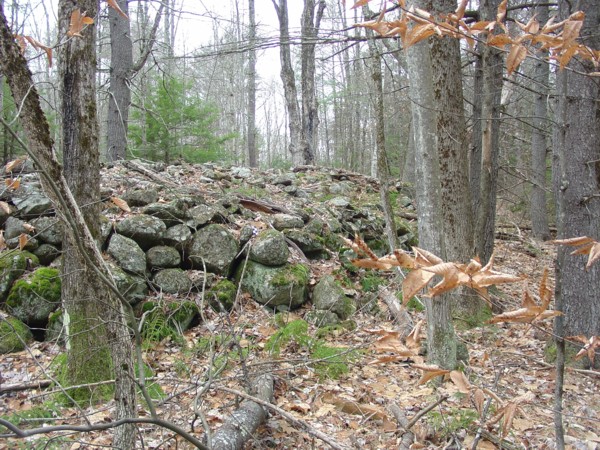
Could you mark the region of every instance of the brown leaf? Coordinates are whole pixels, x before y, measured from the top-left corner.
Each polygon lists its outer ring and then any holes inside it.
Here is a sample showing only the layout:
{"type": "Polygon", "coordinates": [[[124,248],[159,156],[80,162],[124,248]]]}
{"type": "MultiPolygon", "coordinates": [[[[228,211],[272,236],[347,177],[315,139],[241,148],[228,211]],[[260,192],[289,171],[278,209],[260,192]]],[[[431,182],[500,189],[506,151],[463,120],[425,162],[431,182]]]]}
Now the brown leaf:
{"type": "Polygon", "coordinates": [[[474,405],[478,412],[481,418],[483,413],[485,400],[485,395],[482,389],[479,388],[475,390],[473,397],[473,399],[474,405]]]}
{"type": "Polygon", "coordinates": [[[500,48],[504,48],[504,46],[511,44],[513,44],[513,40],[509,35],[505,34],[496,34],[498,35],[493,35],[489,37],[487,43],[488,45],[500,48]]]}
{"type": "Polygon", "coordinates": [[[11,214],[11,210],[9,205],[8,203],[4,201],[0,201],[0,207],[5,213],[10,215],[11,214]]]}
{"type": "Polygon", "coordinates": [[[93,24],[94,22],[93,18],[86,17],[85,12],[81,14],[81,10],[78,8],[73,11],[71,15],[69,29],[67,32],[67,36],[75,36],[82,37],[81,32],[85,25],[93,24]]]}
{"type": "Polygon", "coordinates": [[[18,179],[7,178],[6,180],[5,178],[5,184],[8,189],[13,190],[17,190],[20,186],[20,179],[16,178],[18,179]]]}
{"type": "Polygon", "coordinates": [[[27,157],[22,157],[16,159],[9,162],[5,165],[5,173],[8,173],[7,174],[16,170],[19,170],[23,164],[27,159],[27,157]]]}
{"type": "Polygon", "coordinates": [[[452,370],[449,375],[454,384],[458,387],[459,391],[466,394],[470,393],[472,386],[462,371],[452,370]]]}
{"type": "Polygon", "coordinates": [[[497,11],[496,22],[501,23],[504,19],[506,15],[507,7],[507,1],[509,0],[503,0],[498,7],[497,11]]]}
{"type": "Polygon", "coordinates": [[[0,251],[2,251],[6,249],[7,247],[6,242],[4,236],[4,230],[0,230],[0,251]]]}
{"type": "Polygon", "coordinates": [[[360,0],[356,1],[354,5],[353,5],[351,9],[356,9],[356,8],[364,6],[368,4],[371,0],[360,0]]]}
{"type": "Polygon", "coordinates": [[[29,240],[29,236],[27,234],[21,233],[18,239],[19,245],[19,249],[22,250],[24,249],[27,244],[29,240]]]}
{"type": "Polygon", "coordinates": [[[457,19],[458,20],[462,19],[464,15],[467,6],[469,2],[469,0],[461,0],[455,12],[457,19]]]}
{"type": "Polygon", "coordinates": [[[131,213],[131,210],[126,201],[118,197],[114,196],[111,196],[111,201],[120,209],[125,212],[131,213]]]}
{"type": "Polygon", "coordinates": [[[566,339],[575,340],[585,344],[575,357],[576,360],[583,358],[584,356],[588,356],[593,367],[595,356],[596,349],[600,349],[600,336],[591,336],[588,341],[587,336],[571,336],[566,339]]]}
{"type": "Polygon", "coordinates": [[[521,63],[527,56],[527,50],[525,46],[520,44],[516,45],[513,45],[507,57],[506,63],[507,71],[508,76],[517,69],[521,63]]]}
{"type": "Polygon", "coordinates": [[[430,272],[426,272],[421,269],[417,269],[410,272],[405,278],[402,284],[403,300],[403,305],[406,305],[414,295],[418,293],[422,288],[424,288],[435,275],[434,273],[430,272]]]}
{"type": "Polygon", "coordinates": [[[44,45],[30,36],[25,36],[25,38],[34,48],[44,50],[46,53],[49,65],[49,67],[52,67],[52,54],[53,50],[49,47],[44,45]]]}
{"type": "Polygon", "coordinates": [[[414,364],[410,367],[416,368],[423,371],[423,374],[417,385],[420,385],[425,383],[430,380],[439,376],[443,376],[451,372],[448,370],[442,369],[435,365],[426,365],[414,364]]]}
{"type": "Polygon", "coordinates": [[[121,9],[117,3],[116,0],[106,0],[108,5],[115,10],[122,16],[126,19],[129,19],[127,15],[121,9]]]}

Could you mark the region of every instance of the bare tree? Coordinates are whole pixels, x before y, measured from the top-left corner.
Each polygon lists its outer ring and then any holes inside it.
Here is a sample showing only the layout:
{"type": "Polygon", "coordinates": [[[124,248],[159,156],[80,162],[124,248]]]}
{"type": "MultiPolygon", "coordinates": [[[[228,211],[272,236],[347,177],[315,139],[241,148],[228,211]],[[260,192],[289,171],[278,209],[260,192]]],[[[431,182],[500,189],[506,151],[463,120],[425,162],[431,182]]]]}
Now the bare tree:
{"type": "MultiPolygon", "coordinates": [[[[547,107],[548,99],[549,67],[547,61],[548,51],[541,50],[535,64],[534,79],[536,92],[532,125],[531,148],[531,175],[532,189],[530,205],[530,212],[532,224],[532,232],[536,238],[546,240],[550,236],[549,232],[546,190],[546,176],[547,136],[548,114],[547,107]]],[[[549,15],[547,5],[541,5],[536,7],[537,20],[541,23],[546,23],[549,15]]]]}
{"type": "Polygon", "coordinates": [[[256,141],[256,41],[255,0],[248,0],[249,12],[249,37],[248,41],[249,45],[248,76],[248,121],[247,125],[248,145],[248,162],[251,167],[257,167],[258,163],[256,141]]]}
{"type": "MultiPolygon", "coordinates": [[[[415,178],[420,246],[445,259],[441,202],[440,170],[436,134],[436,120],[432,62],[428,41],[423,41],[406,49],[407,68],[410,81],[410,95],[412,102],[412,115],[415,150],[415,164],[416,174],[415,178]]],[[[450,313],[450,303],[444,298],[426,299],[428,358],[431,363],[447,368],[454,368],[456,361],[456,341],[450,313]]],[[[421,8],[425,6],[417,0],[413,5],[421,8]]]]}

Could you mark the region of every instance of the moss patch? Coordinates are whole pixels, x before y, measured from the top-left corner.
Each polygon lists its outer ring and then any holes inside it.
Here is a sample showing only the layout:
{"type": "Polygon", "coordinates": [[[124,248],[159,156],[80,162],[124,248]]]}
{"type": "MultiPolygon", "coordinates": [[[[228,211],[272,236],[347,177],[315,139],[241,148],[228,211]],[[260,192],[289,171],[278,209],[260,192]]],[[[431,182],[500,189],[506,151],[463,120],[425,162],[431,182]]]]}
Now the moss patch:
{"type": "Polygon", "coordinates": [[[10,291],[6,304],[10,313],[24,322],[30,325],[37,326],[45,326],[47,322],[49,314],[59,306],[61,297],[61,282],[58,270],[53,268],[44,267],[40,267],[33,272],[30,276],[16,281],[10,291]]]}
{"type": "Polygon", "coordinates": [[[4,319],[0,318],[0,354],[4,354],[8,353],[17,352],[24,350],[28,342],[32,341],[33,337],[31,332],[25,324],[19,320],[13,317],[7,317],[4,319]]]}
{"type": "Polygon", "coordinates": [[[209,289],[208,294],[209,303],[214,310],[219,313],[223,307],[226,311],[230,311],[234,304],[237,292],[237,286],[232,282],[224,278],[209,289]]]}

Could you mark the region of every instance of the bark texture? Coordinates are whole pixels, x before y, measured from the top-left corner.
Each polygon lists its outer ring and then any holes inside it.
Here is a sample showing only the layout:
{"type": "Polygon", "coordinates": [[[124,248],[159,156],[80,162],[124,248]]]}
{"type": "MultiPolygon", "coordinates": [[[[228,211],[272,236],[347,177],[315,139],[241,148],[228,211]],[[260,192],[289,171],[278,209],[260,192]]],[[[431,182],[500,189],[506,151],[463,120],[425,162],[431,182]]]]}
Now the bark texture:
{"type": "MultiPolygon", "coordinates": [[[[532,186],[530,206],[530,212],[532,224],[532,231],[535,237],[542,240],[546,240],[550,237],[548,221],[546,190],[546,170],[548,115],[547,105],[548,99],[549,67],[547,62],[548,52],[542,51],[538,54],[539,58],[535,63],[534,73],[533,77],[537,93],[535,99],[533,118],[532,122],[531,151],[531,180],[532,186]]],[[[536,7],[537,20],[541,23],[546,23],[548,19],[548,5],[536,7]]]]}
{"type": "Polygon", "coordinates": [[[248,79],[248,120],[247,124],[248,162],[250,167],[258,167],[258,159],[256,143],[256,47],[255,0],[248,0],[249,14],[249,42],[248,79]]]}
{"type": "MultiPolygon", "coordinates": [[[[121,160],[126,158],[128,119],[131,100],[131,93],[129,85],[133,63],[133,46],[130,31],[130,21],[118,13],[112,8],[108,8],[111,53],[107,126],[107,138],[108,156],[110,161],[121,160]]],[[[128,0],[117,0],[118,5],[124,13],[128,13],[128,0]]]]}
{"type": "MultiPolygon", "coordinates": [[[[225,422],[213,437],[211,450],[241,450],[258,428],[267,419],[267,412],[264,407],[253,401],[245,400],[240,406],[225,422]]],[[[257,378],[254,382],[253,391],[253,395],[261,400],[271,402],[273,398],[273,379],[271,375],[267,374],[257,378]]]]}
{"type": "MultiPolygon", "coordinates": [[[[103,341],[95,342],[93,349],[97,349],[99,343],[109,343],[112,359],[107,365],[117,368],[116,373],[115,397],[117,404],[116,418],[134,417],[135,403],[130,341],[120,304],[116,298],[104,294],[108,285],[116,290],[102,256],[73,195],[70,190],[54,152],[49,126],[40,104],[40,100],[32,81],[32,76],[25,60],[16,44],[10,31],[2,8],[0,8],[0,70],[6,74],[13,97],[17,103],[21,105],[19,118],[28,141],[28,153],[38,168],[43,169],[41,173],[43,189],[55,205],[58,215],[67,222],[66,240],[77,247],[83,265],[76,268],[82,279],[94,270],[107,284],[100,286],[98,282],[92,284],[81,300],[90,302],[90,292],[94,292],[94,304],[97,297],[104,308],[102,315],[106,321],[108,334],[103,337],[103,341]],[[107,303],[101,303],[105,298],[107,303]]],[[[133,432],[124,427],[118,427],[114,444],[123,449],[131,448],[126,444],[133,432]]],[[[88,104],[85,114],[95,113],[95,102],[93,106],[88,104]]],[[[65,3],[61,1],[61,15],[67,11],[65,3]]],[[[87,30],[92,36],[88,39],[94,40],[93,26],[87,30]]],[[[89,4],[88,13],[95,10],[95,4],[89,4]]],[[[92,74],[95,69],[95,58],[91,59],[92,74]]],[[[89,137],[84,129],[81,135],[89,137]]],[[[87,311],[87,305],[82,307],[82,311],[87,311]]],[[[86,352],[90,353],[90,348],[86,348],[86,352]]],[[[100,323],[96,318],[93,323],[100,323]]],[[[89,91],[93,94],[93,86],[89,91]]],[[[80,357],[84,353],[79,351],[80,357]]]]}
{"type": "MultiPolygon", "coordinates": [[[[419,239],[421,247],[445,259],[445,252],[442,232],[443,228],[441,212],[441,190],[439,174],[439,162],[436,137],[436,118],[432,63],[428,41],[423,41],[408,48],[406,52],[407,58],[407,69],[410,81],[410,91],[415,150],[415,178],[419,239]]],[[[428,362],[452,370],[456,364],[456,341],[450,313],[450,304],[442,295],[431,299],[425,298],[427,326],[428,362]]],[[[414,2],[415,7],[424,7],[420,2],[414,2]]]]}
{"type": "MultiPolygon", "coordinates": [[[[484,46],[482,50],[482,70],[483,74],[482,113],[481,127],[482,131],[480,182],[480,190],[476,216],[477,223],[475,232],[477,252],[483,263],[487,263],[493,252],[494,247],[498,170],[499,141],[502,85],[503,79],[503,62],[502,51],[494,47],[484,46]]],[[[482,0],[480,7],[482,20],[494,20],[500,2],[496,0],[482,0]]]]}
{"type": "MultiPolygon", "coordinates": [[[[555,137],[555,192],[558,203],[558,216],[557,221],[559,238],[569,238],[586,235],[600,240],[600,85],[596,78],[584,75],[595,70],[592,64],[574,58],[568,68],[558,73],[557,86],[562,87],[558,96],[557,119],[559,130],[555,137]]],[[[581,335],[591,336],[600,334],[600,303],[597,296],[600,291],[600,264],[596,264],[586,271],[584,258],[570,255],[571,249],[559,247],[557,259],[559,283],[564,315],[564,336],[581,335]]],[[[583,43],[595,49],[600,48],[600,0],[592,0],[578,5],[586,14],[581,33],[583,43]]],[[[559,1],[561,17],[565,18],[574,12],[569,1],[559,1]]]]}

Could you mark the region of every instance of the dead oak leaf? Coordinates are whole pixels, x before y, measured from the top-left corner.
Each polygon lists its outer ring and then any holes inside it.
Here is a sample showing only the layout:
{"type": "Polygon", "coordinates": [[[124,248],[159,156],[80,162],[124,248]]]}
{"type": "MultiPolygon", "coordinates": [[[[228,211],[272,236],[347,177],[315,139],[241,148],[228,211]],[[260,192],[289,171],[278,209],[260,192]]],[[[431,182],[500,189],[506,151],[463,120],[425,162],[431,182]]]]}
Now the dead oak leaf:
{"type": "Polygon", "coordinates": [[[600,259],[600,243],[590,237],[584,236],[578,237],[551,241],[551,243],[558,245],[565,245],[578,247],[570,255],[589,255],[586,267],[587,271],[594,263],[600,259]]]}
{"type": "Polygon", "coordinates": [[[515,417],[517,413],[523,413],[520,407],[523,404],[529,403],[535,399],[535,394],[528,392],[520,396],[519,396],[508,402],[488,421],[487,425],[491,426],[501,421],[502,419],[501,430],[501,435],[503,438],[507,435],[511,428],[515,417]]]}
{"type": "Polygon", "coordinates": [[[593,336],[588,339],[586,336],[581,335],[577,336],[571,336],[566,339],[577,341],[584,345],[580,351],[576,354],[575,359],[577,360],[582,358],[586,355],[590,360],[593,366],[596,349],[600,350],[600,336],[593,336]]]}

